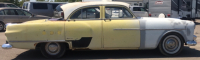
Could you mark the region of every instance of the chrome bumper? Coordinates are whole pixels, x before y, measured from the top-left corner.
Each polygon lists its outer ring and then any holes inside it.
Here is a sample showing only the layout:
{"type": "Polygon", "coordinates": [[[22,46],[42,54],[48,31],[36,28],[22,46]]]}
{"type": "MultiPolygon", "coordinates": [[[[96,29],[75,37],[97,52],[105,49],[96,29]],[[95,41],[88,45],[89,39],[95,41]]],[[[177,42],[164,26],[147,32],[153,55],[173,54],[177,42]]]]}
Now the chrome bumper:
{"type": "Polygon", "coordinates": [[[2,47],[4,49],[11,49],[12,47],[12,45],[8,44],[3,44],[2,47]]]}
{"type": "Polygon", "coordinates": [[[187,41],[186,44],[189,46],[195,46],[197,44],[196,40],[197,36],[195,35],[193,35],[193,39],[195,40],[191,41],[187,41]]]}

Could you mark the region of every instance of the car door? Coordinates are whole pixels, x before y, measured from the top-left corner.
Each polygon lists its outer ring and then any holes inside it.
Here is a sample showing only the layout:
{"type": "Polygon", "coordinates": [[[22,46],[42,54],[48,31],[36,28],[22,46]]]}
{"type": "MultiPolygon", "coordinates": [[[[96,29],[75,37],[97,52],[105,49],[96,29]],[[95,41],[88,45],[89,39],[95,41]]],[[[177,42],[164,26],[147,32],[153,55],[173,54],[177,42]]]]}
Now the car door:
{"type": "Polygon", "coordinates": [[[15,13],[16,11],[19,17],[19,21],[22,22],[33,20],[32,14],[24,10],[18,9],[17,10],[16,8],[15,13]]]}
{"type": "Polygon", "coordinates": [[[140,32],[139,28],[140,30],[139,20],[136,19],[132,16],[134,15],[130,13],[131,11],[127,8],[123,6],[105,6],[104,13],[105,11],[105,14],[103,18],[105,18],[103,22],[103,43],[104,48],[136,48],[140,47],[140,32]]]}
{"type": "Polygon", "coordinates": [[[66,38],[64,39],[69,40],[75,40],[77,41],[72,41],[72,47],[75,48],[82,48],[86,47],[91,49],[96,48],[102,48],[102,20],[100,18],[100,7],[98,6],[88,6],[77,10],[72,14],[71,15],[68,19],[68,20],[65,24],[65,34],[66,38]],[[93,11],[94,16],[87,16],[87,12],[90,10],[96,11],[94,13],[93,11]]]}
{"type": "Polygon", "coordinates": [[[4,22],[12,23],[16,23],[21,22],[19,20],[19,16],[17,14],[14,9],[5,9],[7,10],[3,10],[5,14],[3,18],[4,22]]]}

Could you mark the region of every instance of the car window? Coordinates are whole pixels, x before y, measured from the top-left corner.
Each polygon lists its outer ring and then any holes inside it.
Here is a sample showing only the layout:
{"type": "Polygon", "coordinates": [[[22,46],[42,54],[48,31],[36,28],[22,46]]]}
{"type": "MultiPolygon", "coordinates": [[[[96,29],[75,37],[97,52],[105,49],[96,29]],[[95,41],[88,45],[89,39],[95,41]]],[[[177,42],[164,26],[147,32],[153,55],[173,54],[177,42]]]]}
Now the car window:
{"type": "Polygon", "coordinates": [[[2,11],[0,11],[0,15],[4,15],[4,12],[2,11]]]}
{"type": "Polygon", "coordinates": [[[28,5],[28,3],[24,3],[22,7],[23,9],[27,9],[28,5]]]}
{"type": "Polygon", "coordinates": [[[98,7],[92,7],[90,8],[85,8],[78,11],[71,16],[70,19],[91,19],[100,18],[100,8],[98,7]]]}
{"type": "Polygon", "coordinates": [[[18,8],[18,7],[12,4],[6,4],[7,7],[13,7],[18,8]]]}
{"type": "Polygon", "coordinates": [[[6,16],[7,15],[17,15],[14,10],[4,10],[6,16]]]}
{"type": "Polygon", "coordinates": [[[52,4],[52,8],[54,9],[60,4],[52,4]]]}
{"type": "Polygon", "coordinates": [[[22,10],[14,10],[16,11],[18,15],[25,15],[22,10]]]}
{"type": "Polygon", "coordinates": [[[32,16],[32,14],[31,13],[24,10],[23,11],[26,16],[32,16]]]}
{"type": "Polygon", "coordinates": [[[63,11],[61,8],[62,5],[58,5],[56,8],[57,11],[63,11]]]}
{"type": "Polygon", "coordinates": [[[0,4],[0,7],[5,7],[5,5],[4,4],[0,4]]]}
{"type": "Polygon", "coordinates": [[[133,18],[133,16],[126,8],[122,7],[106,7],[105,10],[105,18],[133,18]]]}
{"type": "Polygon", "coordinates": [[[33,3],[33,9],[48,9],[48,7],[47,3],[33,3]]]}
{"type": "Polygon", "coordinates": [[[147,11],[142,7],[133,7],[133,11],[147,11]]]}

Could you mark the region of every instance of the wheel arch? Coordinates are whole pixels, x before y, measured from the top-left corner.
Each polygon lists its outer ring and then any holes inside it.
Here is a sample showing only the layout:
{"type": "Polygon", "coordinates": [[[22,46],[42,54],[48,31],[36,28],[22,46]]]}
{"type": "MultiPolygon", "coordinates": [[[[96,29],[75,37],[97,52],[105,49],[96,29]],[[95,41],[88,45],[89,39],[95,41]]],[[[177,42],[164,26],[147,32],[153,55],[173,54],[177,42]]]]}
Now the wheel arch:
{"type": "Polygon", "coordinates": [[[186,38],[183,32],[182,31],[170,30],[172,31],[167,31],[162,34],[158,39],[158,41],[156,45],[157,47],[155,48],[157,48],[164,36],[171,33],[176,33],[178,35],[180,35],[178,36],[182,38],[181,39],[183,42],[184,43],[187,45],[186,42],[186,38]]]}
{"type": "MultiPolygon", "coordinates": [[[[41,44],[45,43],[49,43],[47,42],[42,42],[38,43],[35,43],[34,45],[36,50],[38,50],[41,46],[41,44]]],[[[70,49],[70,44],[66,42],[58,42],[60,43],[64,43],[65,44],[67,49],[70,49]]]]}

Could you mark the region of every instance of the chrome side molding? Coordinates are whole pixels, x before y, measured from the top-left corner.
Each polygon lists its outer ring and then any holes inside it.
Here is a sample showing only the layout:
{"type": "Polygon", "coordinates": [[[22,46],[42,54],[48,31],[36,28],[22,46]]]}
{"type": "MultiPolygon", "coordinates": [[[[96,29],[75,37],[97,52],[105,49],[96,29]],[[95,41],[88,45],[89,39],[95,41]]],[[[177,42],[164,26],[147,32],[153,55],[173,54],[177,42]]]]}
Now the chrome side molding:
{"type": "Polygon", "coordinates": [[[194,46],[198,43],[197,42],[193,40],[194,41],[188,41],[186,42],[188,46],[194,46]]]}

